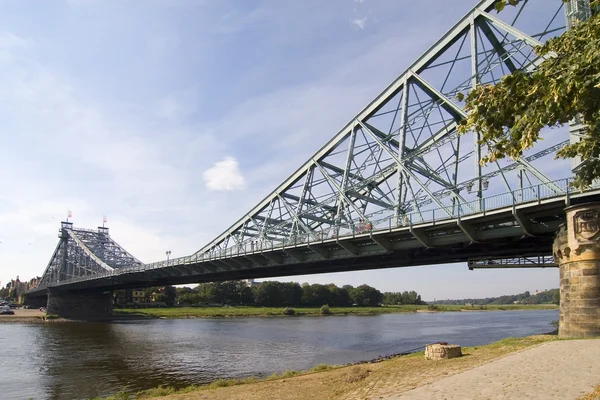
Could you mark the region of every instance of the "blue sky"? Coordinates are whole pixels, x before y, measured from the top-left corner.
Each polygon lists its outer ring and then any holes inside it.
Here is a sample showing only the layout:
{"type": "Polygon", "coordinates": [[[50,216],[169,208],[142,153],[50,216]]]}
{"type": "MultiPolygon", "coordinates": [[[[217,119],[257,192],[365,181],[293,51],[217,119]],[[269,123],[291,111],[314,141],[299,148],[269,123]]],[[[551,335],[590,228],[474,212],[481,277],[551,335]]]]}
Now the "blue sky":
{"type": "MultiPolygon", "coordinates": [[[[472,7],[476,1],[311,0],[295,1],[261,0],[234,1],[182,0],[115,1],[105,0],[26,1],[0,3],[0,183],[0,282],[19,276],[26,279],[42,273],[56,245],[59,224],[70,208],[75,226],[95,228],[106,214],[113,238],[145,263],[164,259],[166,249],[175,257],[193,253],[228,227],[297,168],[472,7]]],[[[283,278],[309,282],[371,285],[386,291],[417,290],[425,299],[487,296],[558,287],[557,269],[469,271],[465,264],[449,265],[283,278]]]]}

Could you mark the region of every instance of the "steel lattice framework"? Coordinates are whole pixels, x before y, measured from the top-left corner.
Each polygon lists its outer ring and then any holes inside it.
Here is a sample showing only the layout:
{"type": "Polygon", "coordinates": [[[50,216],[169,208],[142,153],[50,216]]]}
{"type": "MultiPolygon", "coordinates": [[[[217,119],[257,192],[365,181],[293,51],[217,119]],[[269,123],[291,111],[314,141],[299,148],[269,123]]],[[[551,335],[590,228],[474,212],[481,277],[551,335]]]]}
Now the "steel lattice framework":
{"type": "Polygon", "coordinates": [[[516,266],[550,266],[551,237],[564,219],[563,207],[576,197],[578,201],[600,196],[600,184],[583,193],[571,193],[569,185],[572,174],[568,163],[558,164],[549,157],[571,140],[577,140],[578,125],[574,124],[570,132],[555,132],[517,161],[504,160],[480,166],[482,151],[477,132],[458,136],[457,126],[466,116],[463,103],[457,99],[458,92],[466,93],[478,84],[496,84],[504,75],[518,70],[533,71],[543,60],[536,55],[535,48],[550,38],[562,34],[573,19],[584,19],[590,15],[590,0],[525,0],[499,14],[493,11],[495,0],[483,0],[463,18],[291,176],[248,213],[206,246],[189,256],[144,265],[109,238],[108,229],[84,230],[63,222],[60,240],[39,286],[28,293],[38,295],[50,287],[60,286],[66,290],[119,288],[143,285],[188,283],[215,280],[286,275],[477,260],[470,263],[474,268],[489,265],[516,266]]]}
{"type": "Polygon", "coordinates": [[[510,258],[478,260],[471,260],[467,263],[470,270],[477,269],[509,268],[537,268],[558,267],[552,255],[548,255],[546,256],[516,257],[510,258]]]}
{"type": "Polygon", "coordinates": [[[45,287],[55,285],[61,282],[80,277],[92,275],[98,275],[105,272],[111,272],[118,269],[143,265],[140,261],[126,251],[110,237],[108,228],[100,227],[96,230],[73,228],[72,223],[63,222],[59,234],[60,240],[38,286],[45,287]]]}
{"type": "Polygon", "coordinates": [[[533,50],[550,37],[561,34],[566,29],[565,14],[562,1],[540,0],[523,1],[518,8],[497,14],[493,11],[495,0],[483,0],[460,21],[290,177],[258,205],[225,232],[199,251],[195,255],[233,251],[237,248],[261,249],[334,237],[375,229],[382,226],[412,223],[432,219],[454,218],[460,212],[476,212],[482,209],[481,201],[486,190],[486,196],[541,185],[550,193],[564,193],[564,188],[558,186],[536,161],[557,151],[569,141],[568,133],[550,146],[513,162],[497,162],[484,167],[479,164],[482,153],[477,134],[457,135],[457,124],[467,116],[456,95],[481,84],[494,84],[506,74],[518,70],[532,71],[542,61],[533,50]]]}

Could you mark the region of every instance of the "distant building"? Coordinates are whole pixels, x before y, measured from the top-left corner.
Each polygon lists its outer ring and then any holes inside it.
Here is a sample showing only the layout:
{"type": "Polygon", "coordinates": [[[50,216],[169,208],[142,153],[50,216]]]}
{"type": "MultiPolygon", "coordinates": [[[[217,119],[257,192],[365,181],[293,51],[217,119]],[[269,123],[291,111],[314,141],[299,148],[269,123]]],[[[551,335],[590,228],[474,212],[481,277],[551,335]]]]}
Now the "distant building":
{"type": "Polygon", "coordinates": [[[246,284],[248,287],[252,287],[259,286],[260,284],[260,282],[255,282],[255,280],[253,279],[246,279],[241,281],[246,282],[246,284]]]}
{"type": "Polygon", "coordinates": [[[149,303],[151,300],[149,296],[146,296],[146,293],[144,289],[132,289],[132,300],[133,302],[142,303],[149,303]]]}
{"type": "Polygon", "coordinates": [[[25,282],[21,282],[18,275],[15,279],[11,280],[6,286],[6,289],[8,289],[9,296],[11,296],[17,301],[21,302],[25,292],[38,286],[41,279],[40,277],[37,277],[25,282]]]}

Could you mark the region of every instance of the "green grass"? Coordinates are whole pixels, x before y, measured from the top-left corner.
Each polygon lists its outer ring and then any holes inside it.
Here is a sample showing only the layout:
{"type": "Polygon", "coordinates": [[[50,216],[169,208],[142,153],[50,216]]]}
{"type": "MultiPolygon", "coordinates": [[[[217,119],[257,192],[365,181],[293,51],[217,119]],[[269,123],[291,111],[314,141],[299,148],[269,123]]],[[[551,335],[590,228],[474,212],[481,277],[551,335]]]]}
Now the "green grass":
{"type": "MultiPolygon", "coordinates": [[[[121,309],[115,310],[115,314],[161,318],[208,318],[233,317],[284,316],[282,307],[207,307],[183,307],[161,308],[129,309],[121,309]]],[[[428,305],[403,305],[401,306],[363,307],[330,307],[330,314],[335,315],[372,315],[393,313],[414,312],[418,310],[427,311],[428,305]]],[[[441,312],[466,310],[471,311],[485,310],[489,311],[508,310],[522,310],[557,309],[555,305],[499,305],[477,306],[451,305],[436,305],[441,312]]],[[[322,315],[320,307],[295,308],[295,316],[322,315]]]]}
{"type": "Polygon", "coordinates": [[[276,373],[263,378],[251,377],[235,379],[218,379],[208,384],[192,385],[181,388],[177,388],[162,386],[133,393],[121,392],[111,396],[105,397],[97,397],[89,400],[130,400],[160,397],[176,394],[188,393],[201,390],[206,390],[254,383],[293,377],[306,374],[326,371],[338,367],[326,364],[320,364],[307,371],[300,371],[292,370],[286,371],[280,374],[276,373]]]}

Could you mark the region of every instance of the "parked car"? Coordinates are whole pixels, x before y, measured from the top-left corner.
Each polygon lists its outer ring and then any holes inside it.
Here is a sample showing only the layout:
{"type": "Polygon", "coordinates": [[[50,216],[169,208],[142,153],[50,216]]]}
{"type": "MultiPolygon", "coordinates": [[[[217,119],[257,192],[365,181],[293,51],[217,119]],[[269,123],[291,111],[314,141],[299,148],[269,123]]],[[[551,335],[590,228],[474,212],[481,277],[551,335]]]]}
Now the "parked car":
{"type": "Polygon", "coordinates": [[[13,315],[15,314],[14,311],[13,311],[9,309],[2,309],[4,310],[0,310],[0,315],[13,315]]]}

